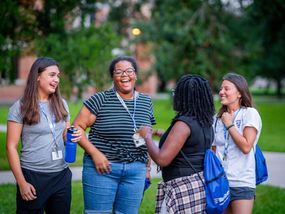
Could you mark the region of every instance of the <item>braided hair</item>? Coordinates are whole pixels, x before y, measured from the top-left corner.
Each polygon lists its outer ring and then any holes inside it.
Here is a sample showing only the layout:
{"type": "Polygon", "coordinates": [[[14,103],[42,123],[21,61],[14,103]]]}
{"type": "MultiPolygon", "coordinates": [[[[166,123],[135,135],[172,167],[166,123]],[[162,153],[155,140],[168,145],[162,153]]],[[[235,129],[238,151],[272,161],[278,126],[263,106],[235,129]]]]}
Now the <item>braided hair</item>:
{"type": "Polygon", "coordinates": [[[178,82],[175,91],[174,96],[173,109],[177,112],[178,116],[182,115],[195,117],[202,127],[208,127],[212,126],[213,122],[213,117],[215,113],[213,98],[212,92],[209,84],[207,80],[197,75],[184,75],[178,82]]]}

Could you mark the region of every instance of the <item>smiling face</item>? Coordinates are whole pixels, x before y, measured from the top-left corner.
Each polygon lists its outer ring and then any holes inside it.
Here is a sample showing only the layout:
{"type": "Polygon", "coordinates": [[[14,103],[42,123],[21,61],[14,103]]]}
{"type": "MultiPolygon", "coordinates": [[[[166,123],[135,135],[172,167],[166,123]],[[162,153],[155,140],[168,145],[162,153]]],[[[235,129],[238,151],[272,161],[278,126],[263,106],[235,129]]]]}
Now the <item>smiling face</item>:
{"type": "Polygon", "coordinates": [[[241,95],[236,86],[231,82],[227,80],[224,80],[222,83],[219,94],[220,98],[221,104],[227,106],[239,107],[240,105],[240,101],[241,95]]]}
{"type": "Polygon", "coordinates": [[[46,100],[50,94],[55,93],[59,83],[59,78],[60,72],[57,66],[55,65],[51,66],[48,66],[44,71],[40,73],[37,80],[38,82],[38,89],[39,99],[42,100],[46,100]]]}
{"type": "Polygon", "coordinates": [[[123,60],[125,61],[120,61],[115,65],[113,73],[113,79],[115,88],[122,98],[132,98],[134,90],[134,88],[136,80],[136,73],[134,68],[130,62],[123,60]]]}

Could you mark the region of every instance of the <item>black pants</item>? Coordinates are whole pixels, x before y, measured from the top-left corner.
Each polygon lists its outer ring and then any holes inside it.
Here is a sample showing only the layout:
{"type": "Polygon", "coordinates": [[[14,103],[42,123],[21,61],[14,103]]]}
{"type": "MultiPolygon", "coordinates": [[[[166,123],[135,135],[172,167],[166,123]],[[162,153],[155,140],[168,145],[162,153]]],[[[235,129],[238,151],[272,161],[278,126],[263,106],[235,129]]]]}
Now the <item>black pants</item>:
{"type": "Polygon", "coordinates": [[[35,200],[30,201],[26,201],[22,199],[19,189],[19,187],[17,184],[17,214],[44,214],[44,210],[46,214],[70,214],[71,194],[71,180],[72,174],[69,168],[67,168],[60,172],[51,173],[47,173],[37,172],[25,169],[22,169],[26,181],[30,183],[35,187],[37,196],[35,200]]]}

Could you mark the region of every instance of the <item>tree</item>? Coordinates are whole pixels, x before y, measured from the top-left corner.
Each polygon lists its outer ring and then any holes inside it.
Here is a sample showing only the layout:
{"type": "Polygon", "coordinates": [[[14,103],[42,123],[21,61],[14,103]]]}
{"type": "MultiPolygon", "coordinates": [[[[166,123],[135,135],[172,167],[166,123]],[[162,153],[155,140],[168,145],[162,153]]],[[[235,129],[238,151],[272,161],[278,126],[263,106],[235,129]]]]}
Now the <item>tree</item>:
{"type": "Polygon", "coordinates": [[[254,37],[256,38],[255,45],[258,46],[256,54],[256,61],[254,62],[257,69],[257,73],[262,76],[275,81],[277,86],[276,93],[278,97],[282,97],[282,80],[285,76],[285,48],[284,50],[285,44],[285,2],[281,0],[277,0],[269,2],[265,0],[259,0],[254,2],[248,10],[248,14],[251,18],[250,23],[254,30],[252,32],[254,37]]]}
{"type": "Polygon", "coordinates": [[[158,73],[159,77],[163,82],[172,79],[176,80],[184,74],[191,73],[199,74],[209,79],[213,86],[216,79],[221,77],[226,72],[235,68],[237,62],[234,56],[234,46],[233,41],[229,36],[229,28],[225,23],[227,18],[233,15],[225,10],[224,5],[219,1],[198,1],[194,0],[190,1],[158,0],[154,2],[151,21],[145,22],[141,22],[135,23],[141,28],[143,33],[139,40],[152,42],[154,47],[154,53],[156,60],[155,65],[155,69],[158,73]]]}
{"type": "Polygon", "coordinates": [[[1,31],[0,38],[0,69],[1,79],[0,83],[2,83],[4,79],[8,82],[13,82],[16,77],[16,68],[17,62],[16,64],[18,53],[19,55],[20,50],[23,46],[23,39],[24,35],[23,32],[25,19],[21,15],[21,13],[18,7],[18,4],[16,0],[2,0],[0,3],[0,33],[1,31]]]}
{"type": "Polygon", "coordinates": [[[75,86],[79,91],[78,96],[80,97],[87,84],[96,85],[97,89],[101,89],[106,85],[108,74],[106,70],[108,61],[112,58],[112,49],[119,46],[120,37],[115,34],[115,32],[110,24],[104,24],[95,28],[93,17],[96,11],[96,0],[69,0],[68,2],[60,0],[46,1],[29,1],[23,0],[19,1],[13,0],[9,1],[5,0],[0,2],[0,13],[2,20],[10,20],[6,22],[2,22],[0,27],[1,31],[0,42],[1,53],[0,64],[1,77],[6,78],[11,75],[10,82],[16,79],[15,70],[12,66],[17,64],[10,60],[16,58],[21,54],[36,54],[39,56],[49,56],[55,58],[59,62],[62,67],[63,92],[69,96],[75,86]],[[79,26],[75,27],[71,25],[76,18],[81,18],[81,22],[79,26]],[[91,19],[91,24],[87,26],[83,23],[88,19],[91,19]]]}
{"type": "Polygon", "coordinates": [[[88,85],[95,86],[97,90],[101,90],[110,85],[107,82],[110,82],[109,73],[107,69],[109,62],[112,58],[112,48],[119,46],[120,36],[119,38],[108,23],[97,28],[92,27],[88,28],[81,28],[75,29],[69,32],[65,40],[62,40],[59,34],[52,34],[44,39],[37,40],[36,45],[36,50],[39,55],[52,56],[58,61],[61,66],[62,76],[62,92],[68,97],[70,97],[72,89],[78,89],[77,98],[81,97],[82,93],[88,85]]]}

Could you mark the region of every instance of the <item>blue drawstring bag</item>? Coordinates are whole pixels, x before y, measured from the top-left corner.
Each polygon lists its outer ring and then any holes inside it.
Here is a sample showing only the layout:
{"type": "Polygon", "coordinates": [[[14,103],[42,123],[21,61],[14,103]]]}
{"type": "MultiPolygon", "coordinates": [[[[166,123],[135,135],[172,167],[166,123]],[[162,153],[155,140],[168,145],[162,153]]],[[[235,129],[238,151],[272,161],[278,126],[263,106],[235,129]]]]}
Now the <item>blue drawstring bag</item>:
{"type": "Polygon", "coordinates": [[[223,167],[220,161],[217,157],[212,150],[208,149],[206,152],[204,162],[204,177],[205,181],[206,203],[206,210],[207,214],[219,214],[223,212],[227,207],[229,205],[230,199],[230,194],[229,183],[227,178],[223,167]]]}
{"type": "MultiPolygon", "coordinates": [[[[206,197],[206,214],[220,214],[226,209],[230,202],[230,192],[229,183],[227,178],[223,167],[220,161],[215,154],[211,149],[207,149],[204,158],[204,180],[198,175],[204,185],[206,197]]],[[[188,159],[184,152],[180,151],[183,157],[193,170],[197,173],[196,169],[192,165],[188,159]]]]}
{"type": "MultiPolygon", "coordinates": [[[[214,152],[210,149],[206,149],[204,157],[204,179],[201,178],[199,174],[198,175],[204,185],[206,197],[206,214],[221,214],[228,206],[230,202],[230,190],[229,183],[227,178],[223,167],[220,161],[214,152]]],[[[197,173],[196,169],[192,165],[183,151],[179,151],[182,155],[191,168],[197,173]]],[[[203,128],[204,140],[206,146],[206,139],[204,129],[203,128]]]]}
{"type": "Polygon", "coordinates": [[[255,168],[256,174],[256,185],[257,185],[267,180],[268,178],[268,173],[267,168],[266,161],[260,148],[258,145],[259,144],[256,144],[255,151],[255,156],[256,170],[255,168]]]}

